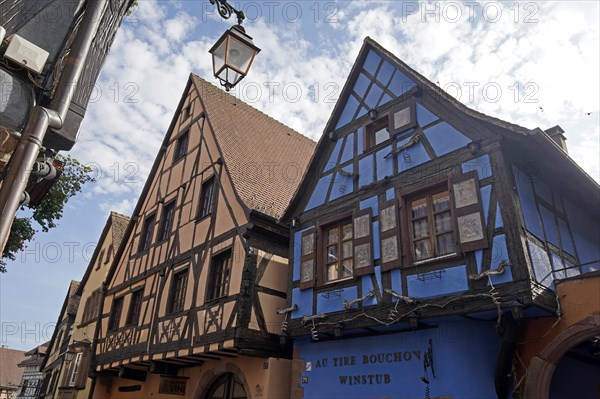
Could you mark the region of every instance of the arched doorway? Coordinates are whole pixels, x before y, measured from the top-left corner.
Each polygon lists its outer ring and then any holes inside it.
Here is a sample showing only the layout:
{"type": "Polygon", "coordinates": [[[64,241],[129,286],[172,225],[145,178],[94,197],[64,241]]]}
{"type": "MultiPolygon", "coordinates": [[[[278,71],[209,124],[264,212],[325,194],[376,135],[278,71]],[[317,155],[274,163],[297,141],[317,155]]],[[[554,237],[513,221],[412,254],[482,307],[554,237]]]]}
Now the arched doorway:
{"type": "Polygon", "coordinates": [[[242,382],[238,380],[233,373],[227,373],[218,377],[209,389],[207,394],[206,399],[248,399],[247,395],[242,382]]]}
{"type": "Polygon", "coordinates": [[[577,350],[582,343],[600,335],[600,314],[595,314],[578,322],[556,336],[539,355],[532,358],[529,367],[529,376],[526,381],[524,392],[525,399],[546,399],[550,398],[550,386],[552,382],[555,369],[565,354],[573,350],[577,350]]]}

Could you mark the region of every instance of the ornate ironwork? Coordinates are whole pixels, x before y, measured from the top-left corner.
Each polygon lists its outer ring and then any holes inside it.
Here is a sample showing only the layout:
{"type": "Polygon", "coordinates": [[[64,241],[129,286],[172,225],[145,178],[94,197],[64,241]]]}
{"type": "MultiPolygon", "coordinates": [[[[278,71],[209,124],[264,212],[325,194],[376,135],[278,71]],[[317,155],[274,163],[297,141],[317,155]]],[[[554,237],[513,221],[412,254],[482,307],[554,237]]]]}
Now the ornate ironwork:
{"type": "Polygon", "coordinates": [[[241,25],[245,17],[243,12],[236,9],[227,2],[227,0],[210,0],[210,4],[216,5],[219,15],[225,19],[229,19],[234,12],[240,25],[241,25]]]}

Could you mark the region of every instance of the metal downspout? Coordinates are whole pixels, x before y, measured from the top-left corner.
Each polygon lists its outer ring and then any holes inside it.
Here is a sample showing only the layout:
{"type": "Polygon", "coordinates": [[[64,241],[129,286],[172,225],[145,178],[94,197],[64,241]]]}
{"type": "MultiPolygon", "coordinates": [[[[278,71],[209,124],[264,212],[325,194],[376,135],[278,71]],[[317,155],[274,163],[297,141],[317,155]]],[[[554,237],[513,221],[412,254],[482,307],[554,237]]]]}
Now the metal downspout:
{"type": "Polygon", "coordinates": [[[83,19],[71,47],[71,52],[67,57],[56,93],[48,108],[37,106],[33,108],[18,144],[7,166],[5,177],[0,187],[0,247],[3,252],[7,241],[15,214],[19,206],[22,194],[26,188],[32,169],[42,145],[48,126],[59,130],[63,124],[83,70],[88,53],[101,21],[102,12],[109,0],[89,0],[83,19]]]}

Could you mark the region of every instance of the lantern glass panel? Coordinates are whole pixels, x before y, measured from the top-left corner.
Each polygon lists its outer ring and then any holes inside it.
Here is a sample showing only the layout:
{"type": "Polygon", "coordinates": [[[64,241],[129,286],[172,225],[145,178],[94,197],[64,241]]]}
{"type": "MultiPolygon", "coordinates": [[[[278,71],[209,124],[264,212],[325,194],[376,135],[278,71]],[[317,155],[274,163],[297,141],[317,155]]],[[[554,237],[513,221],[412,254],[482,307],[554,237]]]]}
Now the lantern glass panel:
{"type": "Polygon", "coordinates": [[[232,36],[229,41],[229,47],[228,51],[227,64],[232,67],[243,73],[244,75],[247,74],[251,62],[254,56],[255,52],[252,48],[238,39],[232,36]]]}
{"type": "Polygon", "coordinates": [[[214,49],[213,54],[213,71],[216,76],[221,69],[222,69],[225,64],[225,57],[227,45],[228,40],[226,39],[220,42],[218,46],[214,49]]]}

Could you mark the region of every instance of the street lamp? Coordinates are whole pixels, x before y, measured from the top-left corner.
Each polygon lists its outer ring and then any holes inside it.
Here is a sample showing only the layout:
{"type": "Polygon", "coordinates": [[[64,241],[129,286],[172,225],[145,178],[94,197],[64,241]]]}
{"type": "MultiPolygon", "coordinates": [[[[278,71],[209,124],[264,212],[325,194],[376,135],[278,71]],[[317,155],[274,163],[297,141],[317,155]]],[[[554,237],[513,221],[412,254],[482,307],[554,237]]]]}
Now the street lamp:
{"type": "Polygon", "coordinates": [[[212,55],[213,61],[213,71],[214,75],[220,82],[227,92],[246,76],[256,55],[261,50],[253,44],[252,37],[246,34],[245,30],[241,25],[245,17],[244,13],[235,9],[225,0],[210,0],[211,4],[216,4],[218,12],[223,18],[228,19],[234,12],[238,20],[238,24],[226,31],[209,51],[212,55]]]}

